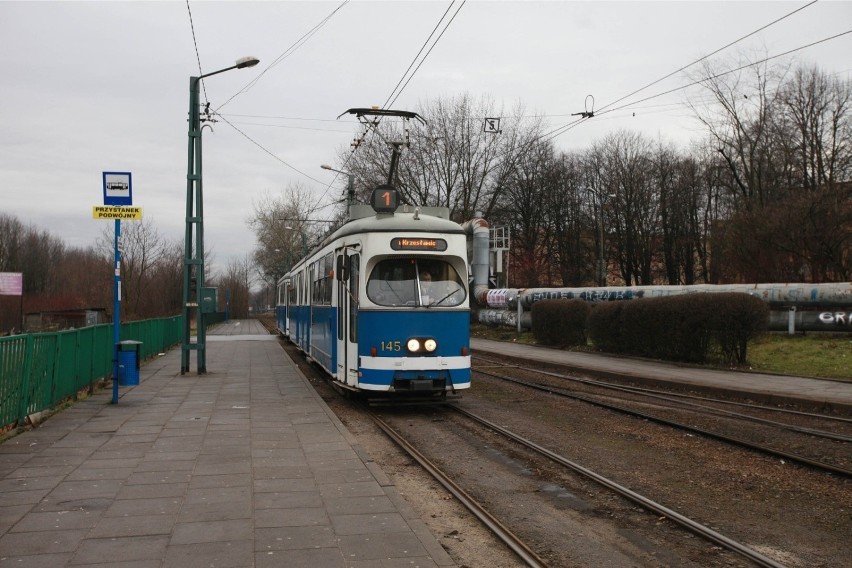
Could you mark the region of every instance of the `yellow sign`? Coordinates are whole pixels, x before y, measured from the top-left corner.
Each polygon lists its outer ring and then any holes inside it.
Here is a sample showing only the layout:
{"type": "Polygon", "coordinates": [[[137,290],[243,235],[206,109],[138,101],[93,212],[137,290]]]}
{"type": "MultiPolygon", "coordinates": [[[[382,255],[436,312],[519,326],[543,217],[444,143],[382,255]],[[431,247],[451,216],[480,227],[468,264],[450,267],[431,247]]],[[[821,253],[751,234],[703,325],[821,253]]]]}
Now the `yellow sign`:
{"type": "Polygon", "coordinates": [[[93,206],[93,218],[98,219],[141,220],[143,215],[142,207],[122,206],[93,206]]]}

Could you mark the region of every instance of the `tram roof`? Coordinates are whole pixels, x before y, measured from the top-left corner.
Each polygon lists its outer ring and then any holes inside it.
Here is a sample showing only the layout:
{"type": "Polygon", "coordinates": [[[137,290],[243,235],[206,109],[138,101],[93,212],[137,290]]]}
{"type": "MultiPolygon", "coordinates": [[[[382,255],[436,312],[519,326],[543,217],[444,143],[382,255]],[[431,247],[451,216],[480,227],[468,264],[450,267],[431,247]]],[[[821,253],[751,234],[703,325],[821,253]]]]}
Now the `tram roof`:
{"type": "Polygon", "coordinates": [[[464,229],[458,224],[448,219],[449,213],[448,208],[417,207],[402,205],[392,214],[377,214],[368,207],[370,215],[364,215],[367,211],[353,208],[353,217],[357,217],[345,224],[327,238],[326,242],[338,238],[355,234],[374,232],[394,232],[398,233],[415,232],[434,232],[452,234],[464,234],[464,229]]]}

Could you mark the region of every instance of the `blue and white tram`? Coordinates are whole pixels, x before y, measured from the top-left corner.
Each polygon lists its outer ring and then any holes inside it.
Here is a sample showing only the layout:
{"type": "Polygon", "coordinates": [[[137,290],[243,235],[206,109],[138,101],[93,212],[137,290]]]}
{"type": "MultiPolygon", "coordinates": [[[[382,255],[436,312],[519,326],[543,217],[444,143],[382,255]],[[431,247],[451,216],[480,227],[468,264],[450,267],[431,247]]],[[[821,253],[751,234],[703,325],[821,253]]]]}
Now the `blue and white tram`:
{"type": "Polygon", "coordinates": [[[345,389],[378,393],[442,396],[470,387],[469,303],[465,233],[461,226],[451,221],[447,208],[419,208],[403,205],[386,212],[379,206],[353,205],[350,210],[350,220],[334,233],[279,281],[277,317],[279,330],[325,370],[345,389]]]}

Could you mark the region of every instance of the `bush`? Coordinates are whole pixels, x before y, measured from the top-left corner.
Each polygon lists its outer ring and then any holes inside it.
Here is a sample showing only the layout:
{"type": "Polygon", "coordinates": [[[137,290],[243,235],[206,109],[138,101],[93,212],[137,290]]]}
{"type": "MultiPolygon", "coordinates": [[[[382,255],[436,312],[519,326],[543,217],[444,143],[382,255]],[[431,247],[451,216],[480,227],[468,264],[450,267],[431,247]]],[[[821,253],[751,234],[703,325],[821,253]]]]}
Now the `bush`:
{"type": "Polygon", "coordinates": [[[533,304],[531,312],[533,334],[537,341],[545,345],[563,347],[571,345],[586,345],[586,320],[591,309],[588,303],[582,300],[543,300],[533,304]]]}
{"type": "Polygon", "coordinates": [[[677,361],[704,362],[714,348],[726,364],[746,364],[747,343],[761,334],[768,327],[769,307],[759,299],[742,293],[723,293],[719,294],[692,294],[614,302],[596,305],[588,318],[588,334],[595,345],[602,350],[677,361]]]}

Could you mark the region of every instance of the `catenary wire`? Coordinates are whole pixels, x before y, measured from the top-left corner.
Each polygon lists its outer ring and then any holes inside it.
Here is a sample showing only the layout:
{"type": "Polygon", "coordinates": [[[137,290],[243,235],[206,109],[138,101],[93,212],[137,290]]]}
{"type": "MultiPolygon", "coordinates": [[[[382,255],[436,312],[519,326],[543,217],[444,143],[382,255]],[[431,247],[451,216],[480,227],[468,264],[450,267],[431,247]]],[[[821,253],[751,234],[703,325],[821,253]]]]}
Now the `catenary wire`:
{"type": "MultiPolygon", "coordinates": [[[[186,0],[186,4],[188,12],[191,30],[197,61],[198,62],[199,76],[203,75],[199,52],[197,43],[192,14],[190,6],[189,0],[186,0]]],[[[204,93],[205,103],[209,103],[206,90],[206,86],[203,80],[201,82],[204,93]]]]}
{"type": "Polygon", "coordinates": [[[622,101],[696,64],[709,58],[749,37],[754,35],[787,18],[815,4],[818,0],[812,0],[812,1],[765,25],[719,48],[711,53],[700,58],[632,92],[606,105],[600,109],[602,111],[609,107],[622,101]]]}
{"type": "Polygon", "coordinates": [[[293,43],[270,64],[242,88],[215,109],[219,111],[235,98],[251,89],[265,74],[282,61],[291,55],[303,45],[316,33],[342,8],[351,0],[345,0],[322,20],[293,43]]]}

